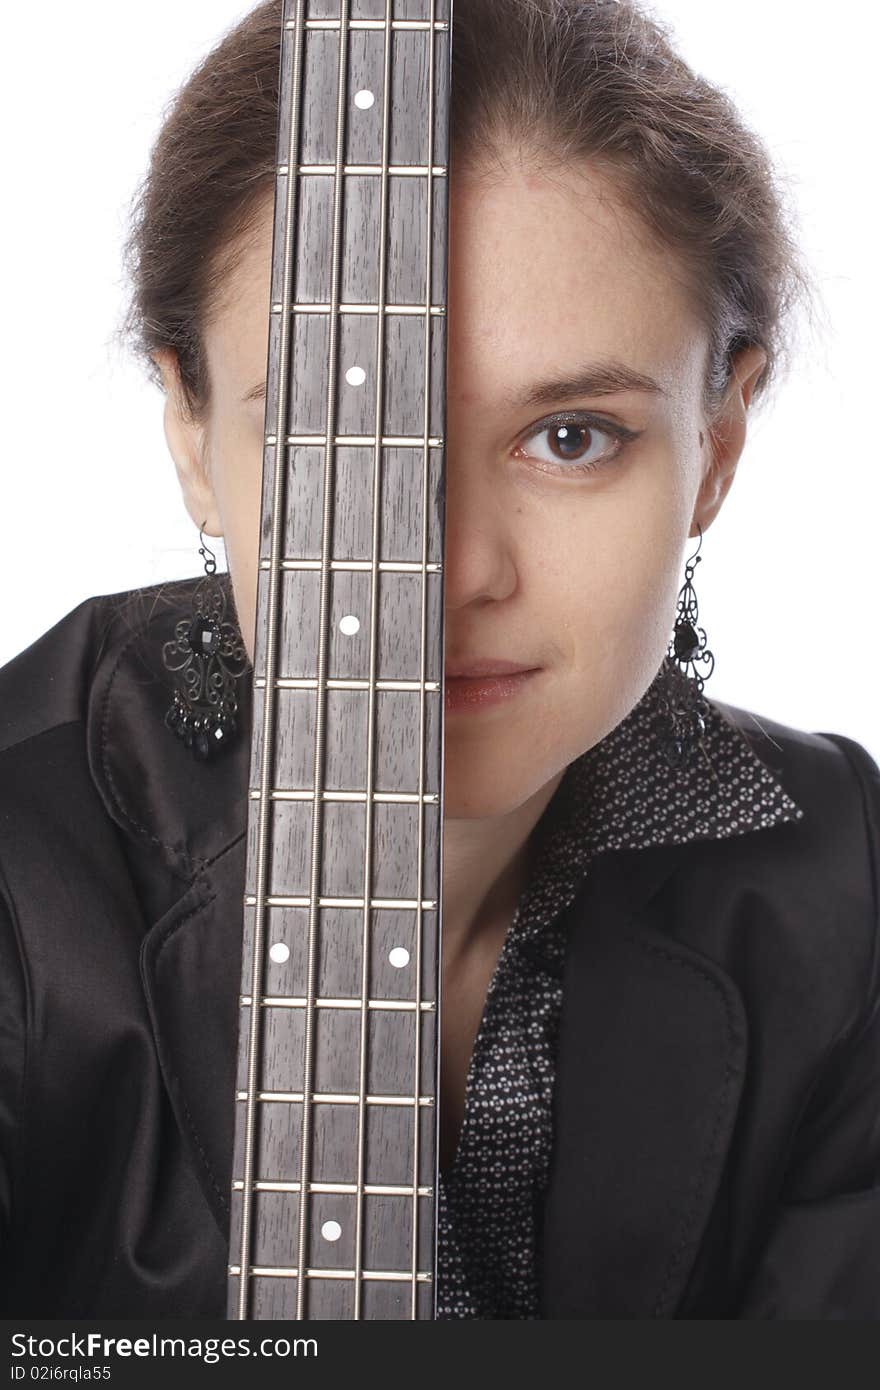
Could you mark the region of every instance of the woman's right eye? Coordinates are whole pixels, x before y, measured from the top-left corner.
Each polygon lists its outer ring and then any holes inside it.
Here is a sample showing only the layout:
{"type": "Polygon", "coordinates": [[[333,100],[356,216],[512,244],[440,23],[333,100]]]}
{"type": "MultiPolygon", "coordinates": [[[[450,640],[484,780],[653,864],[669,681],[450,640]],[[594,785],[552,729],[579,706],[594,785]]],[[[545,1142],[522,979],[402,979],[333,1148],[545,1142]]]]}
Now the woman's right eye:
{"type": "Polygon", "coordinates": [[[543,422],[529,432],[522,443],[514,451],[516,457],[536,458],[538,462],[563,471],[593,471],[617,456],[628,442],[638,436],[638,432],[604,421],[599,421],[593,416],[580,414],[543,422]],[[536,452],[533,443],[543,436],[547,436],[547,444],[536,452]]]}

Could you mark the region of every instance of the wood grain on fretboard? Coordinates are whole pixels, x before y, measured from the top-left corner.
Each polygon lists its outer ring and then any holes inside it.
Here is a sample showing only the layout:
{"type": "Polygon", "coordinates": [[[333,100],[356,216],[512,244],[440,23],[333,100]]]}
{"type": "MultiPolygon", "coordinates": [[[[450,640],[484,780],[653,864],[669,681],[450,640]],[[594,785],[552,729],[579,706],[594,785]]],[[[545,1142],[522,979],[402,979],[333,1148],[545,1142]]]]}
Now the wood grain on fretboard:
{"type": "Polygon", "coordinates": [[[443,477],[445,410],[447,170],[450,41],[448,0],[313,1],[285,8],[254,682],[254,702],[229,1281],[231,1318],[433,1318],[435,1286],[443,668],[443,477]],[[307,1279],[297,1288],[304,1124],[307,1136],[304,1223],[307,1279]],[[294,130],[298,177],[288,190],[290,130],[294,130]],[[257,1052],[251,1057],[253,980],[257,980],[257,1052]],[[242,1252],[243,1187],[249,1171],[251,1194],[242,1252]],[[354,101],[362,90],[375,94],[371,108],[354,101]],[[346,378],[352,366],[365,373],[361,385],[346,378]]]}

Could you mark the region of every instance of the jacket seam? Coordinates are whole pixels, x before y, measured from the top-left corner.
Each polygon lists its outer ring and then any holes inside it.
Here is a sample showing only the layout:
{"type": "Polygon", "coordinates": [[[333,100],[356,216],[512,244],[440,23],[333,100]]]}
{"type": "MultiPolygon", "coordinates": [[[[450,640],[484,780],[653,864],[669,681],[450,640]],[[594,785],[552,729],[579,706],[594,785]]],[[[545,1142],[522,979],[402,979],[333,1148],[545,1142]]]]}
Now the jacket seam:
{"type": "Polygon", "coordinates": [[[134,631],[121,648],[112,669],[102,703],[101,734],[101,765],[111,797],[119,813],[133,830],[156,846],[180,858],[198,870],[204,867],[201,860],[193,861],[181,844],[170,844],[153,834],[144,826],[140,824],[126,808],[117,785],[110,770],[108,755],[110,704],[114,686],[122,661],[132,644],[141,634],[139,629],[134,631]]]}
{"type": "Polygon", "coordinates": [[[0,748],[0,758],[37,740],[62,729],[77,726],[84,727],[85,720],[81,717],[69,719],[64,719],[40,729],[0,748]]]}
{"type": "Polygon", "coordinates": [[[246,837],[247,832],[246,829],[240,832],[226,845],[214,855],[210,858],[199,861],[199,872],[203,872],[217,864],[223,858],[228,854],[246,837]]]}
{"type": "MultiPolygon", "coordinates": [[[[102,595],[94,599],[86,599],[63,618],[61,623],[83,610],[91,603],[95,603],[95,612],[98,623],[99,640],[91,662],[88,667],[89,685],[92,682],[106,644],[108,634],[106,623],[102,626],[100,620],[102,615],[106,615],[107,603],[107,595],[102,595]]],[[[24,746],[30,742],[47,734],[72,725],[86,726],[86,716],[83,712],[72,718],[62,718],[45,726],[31,734],[27,734],[9,743],[3,744],[0,748],[0,758],[5,753],[24,746]]]]}

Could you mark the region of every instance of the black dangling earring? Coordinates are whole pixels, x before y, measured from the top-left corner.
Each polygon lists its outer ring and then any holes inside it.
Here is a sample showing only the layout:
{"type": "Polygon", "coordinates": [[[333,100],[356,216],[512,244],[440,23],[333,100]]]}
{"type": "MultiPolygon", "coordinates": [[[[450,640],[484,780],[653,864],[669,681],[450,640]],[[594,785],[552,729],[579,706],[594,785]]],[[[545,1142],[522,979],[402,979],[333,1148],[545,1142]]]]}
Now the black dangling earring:
{"type": "Polygon", "coordinates": [[[204,560],[205,576],[193,591],[190,614],[176,623],[174,639],[163,645],[163,661],[166,669],[180,674],[180,680],[164,722],[200,760],[207,760],[229,745],[236,731],[238,702],[235,685],[246,669],[249,660],[238,627],[226,618],[228,602],[226,588],[216,573],[216,558],[206,543],[200,527],[200,554],[204,560]]]}
{"type": "Polygon", "coordinates": [[[689,762],[704,734],[707,703],[703,695],[705,681],[711,677],[715,663],[714,655],[707,649],[705,629],[698,626],[699,611],[696,594],[692,582],[702,543],[702,529],[698,524],[699,540],[697,551],[686,563],[685,582],[679,593],[676,621],[665,664],[665,679],[661,684],[661,727],[659,735],[660,747],[669,765],[677,769],[689,762]],[[702,672],[697,670],[698,666],[709,667],[702,672]],[[690,666],[691,677],[686,676],[690,666]]]}

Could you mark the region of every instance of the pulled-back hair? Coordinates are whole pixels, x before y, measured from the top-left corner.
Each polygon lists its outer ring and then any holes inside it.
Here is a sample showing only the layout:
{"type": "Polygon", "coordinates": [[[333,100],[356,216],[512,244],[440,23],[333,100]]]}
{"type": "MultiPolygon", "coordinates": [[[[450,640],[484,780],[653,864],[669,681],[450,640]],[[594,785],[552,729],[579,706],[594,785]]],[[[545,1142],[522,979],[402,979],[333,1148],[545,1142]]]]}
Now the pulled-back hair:
{"type": "MultiPolygon", "coordinates": [[[[678,260],[711,343],[703,403],[710,416],[730,380],[732,360],[740,349],[757,344],[767,352],[767,364],[755,388],[755,399],[765,393],[787,353],[792,309],[812,288],[798,251],[785,198],[767,149],[746,125],[729,96],[695,73],[673,49],[668,30],[631,0],[454,0],[449,164],[479,164],[512,149],[559,169],[588,163],[610,181],[621,201],[678,260]]],[[[127,253],[133,291],[125,329],[157,377],[152,354],[163,348],[175,349],[186,404],[197,415],[211,396],[202,337],[236,252],[274,185],[282,0],[264,0],[238,24],[198,66],[173,101],[152,152],[148,173],[137,195],[127,253]]]]}

